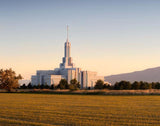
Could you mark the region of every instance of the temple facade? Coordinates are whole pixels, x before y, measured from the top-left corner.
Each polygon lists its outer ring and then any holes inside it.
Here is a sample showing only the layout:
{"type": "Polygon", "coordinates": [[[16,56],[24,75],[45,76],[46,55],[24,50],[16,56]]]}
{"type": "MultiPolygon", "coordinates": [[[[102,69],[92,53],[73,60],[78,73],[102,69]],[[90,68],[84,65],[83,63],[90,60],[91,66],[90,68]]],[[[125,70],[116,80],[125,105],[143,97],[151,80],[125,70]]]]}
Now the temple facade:
{"type": "Polygon", "coordinates": [[[84,71],[79,68],[75,67],[75,65],[73,63],[71,55],[71,44],[68,40],[68,31],[67,34],[67,39],[64,45],[64,57],[62,59],[62,63],[60,63],[60,67],[53,70],[37,70],[36,75],[31,76],[31,84],[34,85],[58,85],[61,79],[66,79],[70,84],[70,80],[75,79],[80,83],[81,87],[81,89],[94,88],[95,84],[98,79],[100,79],[104,81],[104,76],[97,76],[97,72],[89,71],[84,71]]]}

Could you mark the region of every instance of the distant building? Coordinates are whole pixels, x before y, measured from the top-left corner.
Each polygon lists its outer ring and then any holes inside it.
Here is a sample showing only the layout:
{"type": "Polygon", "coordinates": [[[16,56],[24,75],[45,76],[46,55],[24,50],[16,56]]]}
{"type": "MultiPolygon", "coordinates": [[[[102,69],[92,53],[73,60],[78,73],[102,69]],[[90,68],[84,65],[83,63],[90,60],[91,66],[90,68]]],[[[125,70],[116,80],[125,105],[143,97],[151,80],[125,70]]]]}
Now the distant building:
{"type": "MultiPolygon", "coordinates": [[[[97,76],[97,72],[87,71],[83,71],[79,68],[76,68],[74,64],[72,62],[72,58],[70,54],[71,54],[70,49],[71,51],[71,45],[69,41],[68,40],[68,35],[67,36],[67,40],[64,45],[64,56],[62,60],[62,63],[60,63],[60,68],[57,68],[53,70],[38,70],[36,74],[31,77],[31,84],[34,85],[40,85],[44,84],[51,85],[58,85],[61,79],[66,79],[70,84],[70,80],[75,79],[80,83],[81,87],[81,89],[85,89],[91,87],[89,88],[94,88],[95,84],[95,82],[99,79],[103,80],[104,82],[104,76],[97,76]]],[[[67,34],[68,34],[68,30],[67,29],[67,34]]]]}

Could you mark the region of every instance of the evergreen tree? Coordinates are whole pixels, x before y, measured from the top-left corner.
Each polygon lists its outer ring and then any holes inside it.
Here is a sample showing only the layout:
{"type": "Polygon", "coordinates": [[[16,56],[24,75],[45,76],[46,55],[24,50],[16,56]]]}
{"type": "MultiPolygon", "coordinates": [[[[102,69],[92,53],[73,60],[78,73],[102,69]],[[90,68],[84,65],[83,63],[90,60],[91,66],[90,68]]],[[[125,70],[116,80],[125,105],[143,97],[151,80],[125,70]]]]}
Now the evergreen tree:
{"type": "Polygon", "coordinates": [[[66,79],[61,79],[58,85],[57,84],[57,88],[64,89],[68,89],[69,87],[68,83],[66,79]]]}
{"type": "Polygon", "coordinates": [[[140,83],[136,81],[132,84],[132,89],[137,90],[140,88],[140,83]]]}

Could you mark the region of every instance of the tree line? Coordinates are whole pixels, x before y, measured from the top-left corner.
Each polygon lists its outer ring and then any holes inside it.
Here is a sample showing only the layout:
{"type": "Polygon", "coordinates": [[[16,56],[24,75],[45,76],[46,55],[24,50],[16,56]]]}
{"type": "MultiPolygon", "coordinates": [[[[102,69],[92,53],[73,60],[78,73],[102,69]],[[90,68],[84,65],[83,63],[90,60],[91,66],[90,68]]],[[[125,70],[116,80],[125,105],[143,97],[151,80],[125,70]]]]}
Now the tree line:
{"type": "MultiPolygon", "coordinates": [[[[55,85],[53,84],[50,86],[46,84],[43,84],[39,85],[41,84],[35,85],[33,85],[30,83],[27,85],[24,84],[19,87],[21,89],[66,89],[75,90],[80,89],[80,84],[76,79],[72,79],[70,82],[70,83],[69,85],[66,79],[61,79],[58,85],[55,85]]],[[[110,89],[111,86],[107,84],[105,84],[103,80],[97,80],[95,85],[94,88],[95,89],[110,89]]],[[[93,89],[90,87],[88,87],[88,89],[93,89]]]]}
{"type": "Polygon", "coordinates": [[[43,84],[39,85],[41,84],[35,85],[33,85],[30,83],[26,86],[24,83],[21,87],[20,85],[20,89],[66,89],[75,90],[80,89],[80,84],[76,79],[72,79],[70,82],[70,83],[69,85],[66,79],[61,79],[58,85],[55,85],[53,84],[50,86],[46,84],[43,84]]]}
{"type": "MultiPolygon", "coordinates": [[[[50,86],[46,84],[39,85],[33,86],[30,82],[28,85],[22,84],[24,85],[19,86],[18,81],[23,78],[22,77],[19,73],[19,75],[16,75],[15,71],[14,71],[11,69],[5,69],[7,70],[0,69],[0,89],[6,89],[7,91],[11,91],[13,89],[18,89],[16,88],[25,89],[60,89],[66,89],[75,90],[80,89],[80,84],[76,79],[72,79],[69,85],[66,79],[61,79],[58,85],[52,85],[50,86]]],[[[113,85],[110,85],[106,83],[105,84],[103,80],[97,80],[95,84],[94,89],[102,89],[119,90],[134,90],[155,89],[160,89],[160,82],[154,82],[150,83],[142,81],[138,82],[139,81],[136,81],[132,83],[128,81],[122,80],[124,81],[117,82],[113,85]]],[[[91,89],[91,87],[88,87],[88,89],[91,89]]]]}
{"type": "Polygon", "coordinates": [[[131,82],[122,80],[123,81],[117,82],[113,85],[112,86],[110,85],[106,86],[103,81],[98,80],[98,81],[96,82],[95,89],[103,89],[118,90],[138,90],[153,89],[160,89],[160,82],[152,82],[152,83],[141,81],[140,82],[136,81],[132,83],[131,82]]]}
{"type": "Polygon", "coordinates": [[[141,81],[140,82],[136,81],[132,83],[128,81],[119,81],[121,82],[116,82],[114,86],[114,89],[117,90],[134,90],[143,89],[141,90],[148,89],[160,89],[160,83],[158,82],[152,82],[152,83],[141,81]]]}

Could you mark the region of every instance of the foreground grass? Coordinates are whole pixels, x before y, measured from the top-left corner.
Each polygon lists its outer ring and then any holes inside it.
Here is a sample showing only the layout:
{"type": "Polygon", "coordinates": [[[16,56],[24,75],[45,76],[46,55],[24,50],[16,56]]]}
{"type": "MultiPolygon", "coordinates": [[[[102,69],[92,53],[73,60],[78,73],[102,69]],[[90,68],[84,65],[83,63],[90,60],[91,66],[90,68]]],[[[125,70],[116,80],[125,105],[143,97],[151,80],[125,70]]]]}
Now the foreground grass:
{"type": "Polygon", "coordinates": [[[85,95],[66,95],[44,94],[22,94],[0,93],[0,125],[6,126],[10,125],[15,126],[13,125],[44,126],[55,126],[66,125],[77,126],[81,125],[86,126],[90,126],[121,125],[160,125],[160,96],[105,96],[91,95],[93,96],[85,95]]]}

